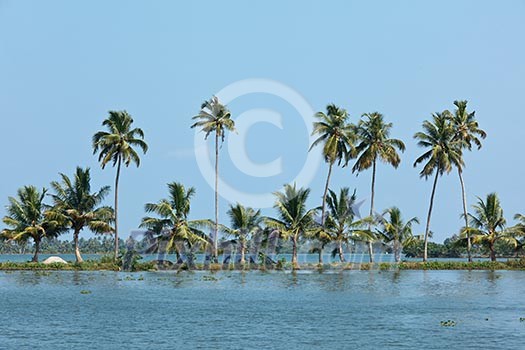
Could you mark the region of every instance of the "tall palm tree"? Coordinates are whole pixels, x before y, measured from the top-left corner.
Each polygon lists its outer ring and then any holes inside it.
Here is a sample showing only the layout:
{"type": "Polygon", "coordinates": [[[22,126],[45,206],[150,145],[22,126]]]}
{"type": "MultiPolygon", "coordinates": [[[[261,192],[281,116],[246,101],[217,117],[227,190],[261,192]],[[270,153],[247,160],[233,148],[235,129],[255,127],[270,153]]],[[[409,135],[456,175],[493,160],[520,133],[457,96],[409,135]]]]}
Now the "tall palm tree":
{"type": "Polygon", "coordinates": [[[134,147],[140,148],[145,155],[149,147],[144,140],[144,133],[142,129],[132,127],[134,119],[125,111],[109,111],[109,117],[103,121],[102,125],[106,127],[108,131],[100,131],[95,134],[92,139],[93,149],[93,154],[99,153],[98,159],[103,170],[110,161],[113,167],[117,166],[115,181],[114,209],[115,213],[114,221],[115,243],[115,250],[114,255],[116,260],[119,254],[118,217],[118,196],[120,172],[122,163],[127,167],[133,162],[138,167],[140,164],[140,158],[134,147]]]}
{"type": "Polygon", "coordinates": [[[7,214],[2,221],[9,227],[2,230],[1,234],[3,238],[9,241],[16,241],[25,243],[29,238],[33,239],[35,246],[35,251],[31,262],[38,262],[41,242],[44,237],[53,238],[64,232],[64,226],[58,221],[47,216],[47,206],[43,201],[48,190],[39,191],[35,186],[24,186],[18,190],[17,197],[9,197],[9,204],[6,208],[7,214]]]}
{"type": "Polygon", "coordinates": [[[355,220],[356,213],[354,211],[355,203],[357,198],[355,191],[350,195],[350,189],[346,187],[340,189],[339,196],[334,191],[330,190],[327,198],[328,214],[326,221],[325,229],[330,241],[337,243],[337,248],[333,251],[332,256],[338,255],[341,262],[345,262],[343,247],[343,243],[347,244],[351,241],[368,241],[373,238],[373,234],[365,228],[370,221],[370,218],[366,218],[355,220]]]}
{"type": "Polygon", "coordinates": [[[495,243],[500,240],[508,242],[515,245],[516,241],[505,227],[506,223],[500,201],[496,193],[491,193],[487,195],[485,202],[484,200],[478,197],[478,203],[472,206],[474,210],[474,214],[468,214],[470,223],[469,233],[472,235],[474,243],[480,243],[485,245],[489,248],[491,261],[496,261],[496,255],[494,247],[495,243]]]}
{"type": "Polygon", "coordinates": [[[341,165],[342,160],[348,158],[353,152],[354,148],[355,136],[352,125],[348,121],[348,114],[345,109],[338,107],[334,104],[329,104],[326,108],[326,114],[322,112],[315,113],[315,117],[320,121],[314,122],[312,135],[320,135],[311,145],[310,150],[322,143],[323,145],[323,155],[326,163],[328,163],[328,173],[322,199],[321,220],[321,225],[324,225],[325,218],[326,202],[333,166],[336,162],[341,165]]]}
{"type": "MultiPolygon", "coordinates": [[[[479,125],[475,117],[475,111],[471,112],[467,112],[467,101],[453,101],[456,108],[454,114],[450,114],[450,119],[455,130],[455,139],[463,141],[462,146],[470,151],[472,148],[472,144],[475,144],[479,150],[482,146],[480,139],[486,139],[486,132],[479,128],[479,125]]],[[[472,262],[471,249],[471,241],[470,234],[468,230],[467,201],[465,186],[463,176],[463,169],[460,165],[457,169],[462,192],[462,201],[465,224],[467,235],[467,247],[468,261],[472,262]]]]}
{"type": "Polygon", "coordinates": [[[219,157],[219,141],[224,142],[226,131],[235,131],[235,123],[231,118],[231,114],[227,107],[219,102],[219,100],[215,95],[210,100],[202,102],[201,111],[195,116],[192,119],[197,121],[190,128],[200,127],[205,134],[205,140],[213,131],[215,134],[215,223],[212,254],[214,262],[217,262],[218,254],[218,233],[219,229],[218,196],[219,157]]]}
{"type": "Polygon", "coordinates": [[[415,133],[414,137],[418,142],[418,146],[428,149],[424,153],[414,161],[414,167],[421,163],[426,162],[420,172],[420,176],[426,179],[430,176],[435,173],[426,224],[424,240],[424,248],[423,261],[427,261],[427,256],[428,240],[430,229],[430,224],[435,194],[439,176],[450,172],[454,166],[459,167],[463,167],[463,161],[461,152],[463,141],[455,138],[455,131],[447,112],[433,114],[433,120],[429,121],[425,120],[422,125],[423,131],[415,133]]]}
{"type": "Polygon", "coordinates": [[[391,207],[384,212],[381,219],[381,229],[377,232],[383,239],[385,243],[392,243],[393,247],[394,255],[396,263],[400,261],[400,254],[403,247],[413,242],[414,238],[412,231],[412,225],[415,223],[419,224],[418,218],[414,217],[405,222],[402,217],[400,209],[396,207],[391,207]],[[388,218],[384,217],[388,214],[388,218]]]}
{"type": "MultiPolygon", "coordinates": [[[[356,150],[358,157],[356,162],[352,169],[353,172],[361,172],[372,167],[371,197],[370,214],[371,218],[374,213],[375,186],[377,161],[379,160],[391,165],[395,168],[400,164],[401,160],[397,150],[404,152],[405,146],[401,140],[389,138],[391,129],[393,125],[392,123],[385,123],[383,115],[377,112],[365,113],[359,122],[356,129],[356,133],[359,140],[356,150]]],[[[370,262],[373,262],[373,255],[372,242],[368,241],[370,262]]]]}
{"type": "Polygon", "coordinates": [[[94,233],[111,233],[113,229],[110,224],[114,217],[114,213],[112,208],[104,206],[99,206],[110,191],[110,186],[104,186],[98,191],[91,193],[91,180],[89,168],[83,169],[77,166],[73,181],[66,175],[61,173],[61,182],[53,181],[51,186],[55,193],[51,195],[55,206],[50,211],[50,215],[58,220],[66,223],[66,226],[73,230],[73,236],[76,261],[83,262],[79,248],[79,235],[82,230],[87,227],[94,233]]]}
{"type": "Polygon", "coordinates": [[[263,219],[260,210],[255,210],[249,207],[245,207],[238,203],[235,205],[230,205],[230,208],[227,213],[230,218],[231,224],[231,228],[226,228],[227,233],[237,238],[239,242],[241,255],[240,260],[240,264],[245,264],[245,253],[247,244],[251,236],[260,230],[263,219]]]}
{"type": "Polygon", "coordinates": [[[306,202],[310,193],[310,189],[301,188],[297,189],[295,184],[286,184],[282,192],[275,192],[276,201],[274,207],[277,211],[277,218],[266,218],[266,224],[271,228],[277,229],[283,238],[291,240],[293,248],[292,255],[292,265],[293,269],[300,269],[297,258],[298,244],[299,238],[304,235],[308,235],[314,231],[314,221],[313,217],[315,213],[316,209],[307,210],[306,206],[306,202]]]}
{"type": "Polygon", "coordinates": [[[202,226],[208,227],[212,226],[209,220],[188,220],[188,216],[190,212],[191,198],[195,195],[195,190],[192,186],[187,189],[181,183],[173,182],[168,184],[169,196],[167,199],[162,199],[156,203],[147,203],[144,210],[148,213],[153,213],[158,215],[158,217],[143,217],[140,227],[149,229],[159,233],[158,239],[167,241],[166,252],[176,251],[178,261],[180,258],[180,252],[176,244],[180,242],[188,244],[191,248],[192,244],[201,243],[207,244],[204,233],[198,229],[202,226]]]}

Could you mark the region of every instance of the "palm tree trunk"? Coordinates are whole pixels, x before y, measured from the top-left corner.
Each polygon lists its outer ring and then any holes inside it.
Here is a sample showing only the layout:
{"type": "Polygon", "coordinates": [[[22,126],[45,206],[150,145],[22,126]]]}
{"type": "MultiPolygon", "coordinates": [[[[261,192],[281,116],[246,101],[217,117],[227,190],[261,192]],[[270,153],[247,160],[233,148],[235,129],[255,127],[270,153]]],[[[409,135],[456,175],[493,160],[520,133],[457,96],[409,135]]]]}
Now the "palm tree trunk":
{"type": "Polygon", "coordinates": [[[38,239],[34,239],[35,246],[35,250],[34,255],[32,259],[32,262],[36,262],[36,264],[39,260],[40,243],[41,239],[39,237],[38,239]]]}
{"type": "Polygon", "coordinates": [[[297,237],[294,235],[292,238],[293,249],[292,254],[292,268],[293,270],[297,270],[301,268],[300,267],[298,263],[297,250],[297,237]]]}
{"type": "Polygon", "coordinates": [[[333,165],[333,162],[330,162],[329,165],[329,169],[326,181],[323,197],[322,202],[322,210],[321,221],[321,225],[324,226],[325,219],[326,205],[326,199],[329,187],[333,165]]]}
{"type": "Polygon", "coordinates": [[[341,263],[345,262],[345,259],[342,246],[342,241],[338,241],[338,253],[340,260],[341,263]]]}
{"type": "Polygon", "coordinates": [[[490,257],[491,261],[495,262],[496,261],[497,261],[495,252],[494,245],[495,242],[491,241],[489,243],[490,257]]]}
{"type": "Polygon", "coordinates": [[[437,185],[437,183],[439,175],[439,169],[436,169],[436,175],[434,181],[431,195],[429,208],[425,232],[424,243],[424,252],[423,261],[426,262],[428,257],[428,238],[430,230],[430,225],[431,217],[433,206],[434,198],[437,185]]]}
{"type": "Polygon", "coordinates": [[[241,244],[240,248],[241,252],[239,253],[241,253],[240,264],[243,265],[245,264],[245,243],[241,241],[240,244],[241,244]]]}
{"type": "Polygon", "coordinates": [[[215,223],[213,243],[213,247],[212,258],[213,262],[218,262],[218,215],[219,217],[218,208],[218,190],[219,158],[219,135],[216,131],[215,146],[215,223]]]}
{"type": "MultiPolygon", "coordinates": [[[[329,185],[331,177],[333,166],[333,162],[329,162],[329,169],[327,177],[324,191],[322,201],[321,225],[323,228],[324,226],[325,221],[326,205],[326,199],[329,188],[329,185]]],[[[323,264],[323,244],[321,243],[319,247],[318,256],[318,258],[319,264],[323,264]]]]}
{"type": "MultiPolygon", "coordinates": [[[[375,189],[376,169],[376,158],[374,158],[373,165],[372,175],[371,192],[371,196],[370,217],[374,216],[373,215],[374,207],[375,189]]],[[[370,263],[373,263],[374,261],[372,242],[368,240],[368,245],[369,259],[370,263]]],[[[368,229],[371,232],[372,225],[370,223],[368,229]]]]}
{"type": "Polygon", "coordinates": [[[118,259],[119,251],[119,246],[118,225],[118,188],[120,175],[121,165],[121,155],[119,155],[118,158],[117,171],[115,181],[115,195],[114,202],[115,210],[115,242],[114,259],[116,260],[118,259]]]}
{"type": "Polygon", "coordinates": [[[395,261],[396,263],[400,262],[400,242],[397,240],[395,240],[394,243],[394,253],[395,261]]]}
{"type": "Polygon", "coordinates": [[[79,233],[80,233],[78,229],[75,229],[73,236],[74,240],[74,246],[76,261],[78,263],[82,263],[83,261],[83,260],[80,253],[79,246],[79,233]]]}
{"type": "Polygon", "coordinates": [[[471,238],[470,233],[468,229],[467,203],[466,192],[463,178],[462,174],[462,170],[459,166],[458,169],[458,173],[461,186],[462,193],[462,197],[463,211],[465,223],[465,227],[467,235],[467,249],[468,261],[472,263],[471,248],[471,238]]]}

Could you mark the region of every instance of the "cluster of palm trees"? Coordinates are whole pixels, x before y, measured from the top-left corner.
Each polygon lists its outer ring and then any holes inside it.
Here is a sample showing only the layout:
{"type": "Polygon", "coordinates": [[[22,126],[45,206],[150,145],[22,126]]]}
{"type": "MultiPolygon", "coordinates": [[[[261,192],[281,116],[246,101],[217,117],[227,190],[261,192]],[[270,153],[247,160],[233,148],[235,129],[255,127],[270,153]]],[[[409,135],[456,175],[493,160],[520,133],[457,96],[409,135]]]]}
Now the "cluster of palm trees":
{"type": "MultiPolygon", "coordinates": [[[[215,220],[189,220],[191,199],[195,194],[195,189],[176,182],[168,184],[169,198],[145,205],[145,212],[155,215],[143,217],[140,227],[148,229],[167,251],[174,251],[179,255],[182,250],[205,246],[211,247],[211,261],[218,261],[219,233],[234,237],[234,241],[240,248],[240,263],[246,263],[246,251],[263,231],[291,241],[293,268],[299,268],[297,257],[299,241],[305,239],[318,242],[315,248],[322,264],[323,249],[330,243],[336,244],[332,254],[344,262],[344,246],[357,241],[367,243],[371,263],[374,257],[373,243],[379,241],[392,246],[396,261],[400,260],[402,248],[416,239],[412,232],[413,223],[420,223],[415,217],[405,221],[399,208],[391,207],[378,214],[374,207],[376,178],[378,165],[384,163],[397,168],[401,161],[400,153],[405,151],[405,143],[390,136],[393,125],[385,121],[384,116],[377,112],[363,114],[357,124],[351,123],[347,110],[333,104],[328,105],[325,112],[316,112],[313,133],[317,138],[309,149],[320,146],[328,169],[321,206],[309,209],[305,204],[311,192],[310,188],[297,188],[295,184],[288,184],[280,191],[275,193],[275,217],[263,217],[260,210],[245,207],[239,203],[231,205],[227,213],[231,221],[229,226],[219,224],[218,200],[219,150],[227,132],[236,130],[230,110],[214,96],[202,104],[191,128],[200,128],[207,138],[213,133],[215,137],[215,220]],[[344,167],[351,166],[352,173],[359,173],[371,168],[371,195],[369,216],[362,218],[356,216],[356,193],[345,187],[335,191],[329,187],[334,165],[344,167]]],[[[71,229],[75,245],[76,261],[83,261],[78,246],[78,236],[85,227],[96,233],[113,233],[115,240],[115,259],[119,255],[118,216],[118,190],[122,165],[140,165],[139,150],[144,154],[149,150],[142,129],[133,126],[133,118],[125,111],[111,111],[102,124],[107,130],[97,132],[92,139],[93,153],[97,154],[102,170],[109,164],[116,168],[113,208],[100,205],[111,190],[108,185],[92,193],[90,182],[90,170],[78,167],[72,179],[60,173],[60,181],[51,182],[52,193],[32,186],[21,187],[16,197],[10,197],[6,216],[3,221],[7,227],[0,234],[4,239],[24,242],[31,238],[36,245],[33,261],[37,261],[40,242],[45,237],[55,237],[71,229]],[[45,198],[51,198],[52,204],[45,204],[45,198]]],[[[490,251],[491,258],[495,260],[494,243],[499,240],[511,241],[517,245],[522,244],[521,238],[525,235],[525,219],[521,214],[514,217],[521,223],[508,229],[496,194],[489,194],[486,200],[479,199],[472,214],[467,212],[466,190],[463,178],[464,162],[463,153],[475,146],[480,149],[486,134],[479,126],[474,112],[467,112],[467,101],[454,101],[455,110],[432,114],[432,119],[423,122],[422,130],[414,135],[418,145],[426,150],[415,160],[414,166],[423,165],[419,175],[425,178],[434,177],[424,235],[424,250],[423,261],[427,261],[427,249],[434,199],[439,177],[457,169],[462,191],[464,226],[461,230],[471,262],[471,244],[485,244],[490,251]]]]}
{"type": "Polygon", "coordinates": [[[7,214],[3,219],[4,224],[9,227],[2,230],[0,237],[6,240],[25,242],[31,238],[35,244],[35,251],[32,261],[38,261],[40,243],[44,237],[53,238],[70,230],[73,232],[73,237],[77,262],[83,262],[79,249],[78,241],[80,232],[86,228],[95,233],[115,233],[115,260],[119,255],[118,238],[118,188],[121,165],[129,166],[131,163],[140,164],[140,158],[134,147],[139,147],[145,153],[149,146],[143,141],[144,134],[141,129],[132,127],[133,119],[126,111],[109,111],[109,117],[101,123],[108,130],[97,132],[92,139],[94,154],[99,152],[99,159],[102,169],[110,162],[117,167],[115,183],[115,203],[114,208],[100,205],[110,192],[110,187],[106,186],[95,192],[91,192],[91,182],[90,169],[78,167],[72,179],[61,173],[61,181],[54,181],[50,184],[53,191],[50,195],[52,202],[52,206],[44,202],[48,192],[46,188],[39,190],[34,186],[25,186],[18,190],[17,197],[9,197],[9,204],[7,208],[7,214]]]}

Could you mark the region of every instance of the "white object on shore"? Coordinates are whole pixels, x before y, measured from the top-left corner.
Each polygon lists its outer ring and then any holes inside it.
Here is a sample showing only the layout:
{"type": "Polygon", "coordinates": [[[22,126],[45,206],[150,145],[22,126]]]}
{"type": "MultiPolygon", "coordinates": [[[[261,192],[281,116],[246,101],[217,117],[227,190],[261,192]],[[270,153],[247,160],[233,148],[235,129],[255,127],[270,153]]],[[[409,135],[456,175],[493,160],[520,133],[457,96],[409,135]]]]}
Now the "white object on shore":
{"type": "Polygon", "coordinates": [[[43,261],[43,264],[47,264],[58,263],[67,264],[67,262],[61,258],[57,256],[52,256],[43,261]]]}

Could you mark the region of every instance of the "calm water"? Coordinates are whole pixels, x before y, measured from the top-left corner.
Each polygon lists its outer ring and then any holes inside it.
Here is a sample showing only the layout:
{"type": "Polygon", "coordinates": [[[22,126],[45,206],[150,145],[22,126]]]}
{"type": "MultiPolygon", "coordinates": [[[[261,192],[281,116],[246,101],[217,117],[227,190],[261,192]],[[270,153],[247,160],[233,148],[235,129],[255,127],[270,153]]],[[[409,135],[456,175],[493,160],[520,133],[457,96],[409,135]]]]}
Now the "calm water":
{"type": "Polygon", "coordinates": [[[524,316],[525,273],[517,271],[387,271],[350,271],[334,273],[236,272],[186,272],[178,274],[171,272],[144,273],[88,272],[0,272],[0,349],[115,349],[119,348],[180,349],[208,348],[245,349],[305,349],[310,348],[355,349],[522,349],[525,326],[519,319],[524,316]],[[439,321],[452,320],[458,322],[455,327],[442,327],[439,321]],[[81,294],[81,290],[89,290],[92,294],[81,294]]]}

